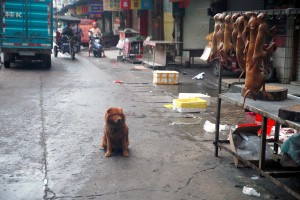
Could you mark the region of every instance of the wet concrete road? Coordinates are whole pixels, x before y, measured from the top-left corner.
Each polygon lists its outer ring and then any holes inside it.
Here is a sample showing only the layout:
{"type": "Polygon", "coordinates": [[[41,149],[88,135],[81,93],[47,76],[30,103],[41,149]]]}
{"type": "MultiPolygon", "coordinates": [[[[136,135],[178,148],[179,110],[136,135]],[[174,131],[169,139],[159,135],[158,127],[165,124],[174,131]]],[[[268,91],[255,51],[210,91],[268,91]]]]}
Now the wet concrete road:
{"type": "MultiPolygon", "coordinates": [[[[261,199],[293,199],[265,179],[251,180],[250,178],[258,175],[251,169],[238,170],[234,167],[232,158],[228,153],[221,151],[219,159],[214,157],[213,134],[203,132],[204,120],[214,121],[216,100],[216,80],[212,76],[208,82],[192,80],[192,76],[196,75],[194,69],[182,69],[181,74],[182,78],[188,81],[178,86],[169,86],[153,87],[151,70],[136,70],[132,64],[115,62],[107,59],[87,58],[83,51],[74,62],[66,55],[59,54],[58,58],[52,58],[52,70],[44,70],[36,64],[28,66],[15,65],[10,69],[1,69],[0,74],[0,199],[83,199],[156,199],[256,199],[242,193],[242,187],[246,185],[253,187],[261,193],[261,199]],[[118,152],[109,158],[104,158],[104,152],[99,146],[104,124],[103,116],[106,109],[113,106],[123,107],[126,115],[130,133],[129,158],[123,158],[118,152]],[[207,93],[213,96],[212,103],[207,112],[199,114],[180,114],[163,107],[173,99],[179,92],[196,92],[207,93]],[[122,80],[124,84],[113,83],[116,80],[122,80]]],[[[238,109],[229,105],[224,107],[237,115],[227,117],[226,122],[234,125],[239,116],[242,120],[245,114],[238,109]]],[[[197,72],[206,71],[209,78],[209,69],[204,68],[197,72]]]]}

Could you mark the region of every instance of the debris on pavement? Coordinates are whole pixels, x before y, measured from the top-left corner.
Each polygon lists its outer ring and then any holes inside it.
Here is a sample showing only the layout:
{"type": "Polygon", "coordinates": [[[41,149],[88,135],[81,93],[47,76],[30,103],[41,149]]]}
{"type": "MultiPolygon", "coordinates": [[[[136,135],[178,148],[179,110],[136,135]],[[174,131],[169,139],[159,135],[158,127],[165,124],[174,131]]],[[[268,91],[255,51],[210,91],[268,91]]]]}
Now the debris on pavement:
{"type": "Polygon", "coordinates": [[[201,72],[203,73],[200,73],[192,78],[193,79],[202,80],[204,78],[205,72],[201,72]]]}
{"type": "Polygon", "coordinates": [[[164,104],[165,109],[166,108],[168,108],[172,109],[173,108],[173,104],[164,104]]]}
{"type": "Polygon", "coordinates": [[[248,194],[246,195],[260,197],[260,193],[258,193],[255,189],[250,187],[244,186],[242,191],[244,195],[245,194],[248,194]]]}
{"type": "Polygon", "coordinates": [[[148,70],[150,70],[144,66],[134,66],[133,70],[139,71],[148,70]]]}
{"type": "Polygon", "coordinates": [[[114,83],[120,83],[120,84],[124,82],[120,80],[115,80],[114,83]]]}
{"type": "MultiPolygon", "coordinates": [[[[216,124],[215,126],[215,124],[210,122],[211,121],[206,120],[203,127],[204,130],[209,133],[214,133],[215,131],[216,124]]],[[[221,125],[220,123],[219,128],[219,130],[222,131],[226,131],[230,130],[230,126],[226,125],[221,125]]]]}
{"type": "Polygon", "coordinates": [[[251,177],[251,180],[258,180],[260,178],[258,176],[255,176],[251,177]]]}

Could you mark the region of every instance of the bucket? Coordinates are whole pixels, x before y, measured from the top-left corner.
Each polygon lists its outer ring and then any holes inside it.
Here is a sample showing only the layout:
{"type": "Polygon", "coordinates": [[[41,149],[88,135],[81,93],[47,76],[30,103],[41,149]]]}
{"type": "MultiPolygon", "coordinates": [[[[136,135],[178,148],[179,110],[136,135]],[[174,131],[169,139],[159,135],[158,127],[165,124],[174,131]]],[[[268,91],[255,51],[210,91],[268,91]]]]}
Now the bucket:
{"type": "MultiPolygon", "coordinates": [[[[267,126],[267,136],[270,136],[271,131],[274,125],[275,125],[275,121],[271,119],[268,119],[267,126]]],[[[262,116],[260,114],[256,114],[255,117],[255,122],[257,125],[261,125],[262,123],[262,116]]],[[[262,130],[261,128],[258,132],[258,135],[260,135],[262,130]]]]}

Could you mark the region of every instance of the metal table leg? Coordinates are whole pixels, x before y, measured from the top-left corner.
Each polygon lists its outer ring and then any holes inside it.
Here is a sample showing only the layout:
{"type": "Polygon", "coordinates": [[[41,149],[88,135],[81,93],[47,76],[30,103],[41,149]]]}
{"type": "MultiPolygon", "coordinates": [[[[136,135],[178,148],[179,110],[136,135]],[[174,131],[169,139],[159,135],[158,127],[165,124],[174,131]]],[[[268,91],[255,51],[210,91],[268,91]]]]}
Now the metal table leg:
{"type": "Polygon", "coordinates": [[[215,157],[218,157],[218,153],[219,133],[220,118],[221,108],[221,100],[220,95],[222,91],[222,68],[221,66],[219,71],[218,88],[218,94],[219,92],[218,99],[217,107],[216,120],[215,137],[214,143],[215,147],[215,157]]]}
{"type": "Polygon", "coordinates": [[[266,150],[266,146],[267,124],[268,119],[267,117],[263,117],[261,128],[262,130],[260,135],[261,139],[261,146],[260,151],[261,149],[260,155],[261,153],[259,160],[259,168],[262,170],[266,169],[265,168],[265,162],[266,150]]]}

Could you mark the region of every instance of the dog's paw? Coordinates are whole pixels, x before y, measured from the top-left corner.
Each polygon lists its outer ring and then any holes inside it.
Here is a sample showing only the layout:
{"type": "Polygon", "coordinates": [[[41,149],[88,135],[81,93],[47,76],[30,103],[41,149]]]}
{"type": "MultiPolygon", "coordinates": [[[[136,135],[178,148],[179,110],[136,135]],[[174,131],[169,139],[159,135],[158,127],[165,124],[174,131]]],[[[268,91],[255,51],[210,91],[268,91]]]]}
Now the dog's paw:
{"type": "Polygon", "coordinates": [[[126,151],[123,151],[123,157],[128,157],[129,155],[128,150],[124,150],[126,151]]]}
{"type": "Polygon", "coordinates": [[[100,149],[101,148],[105,149],[106,147],[107,146],[103,143],[101,143],[100,145],[100,149]]]}

